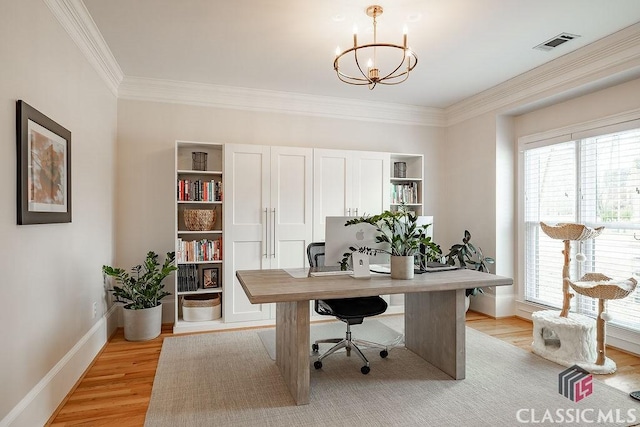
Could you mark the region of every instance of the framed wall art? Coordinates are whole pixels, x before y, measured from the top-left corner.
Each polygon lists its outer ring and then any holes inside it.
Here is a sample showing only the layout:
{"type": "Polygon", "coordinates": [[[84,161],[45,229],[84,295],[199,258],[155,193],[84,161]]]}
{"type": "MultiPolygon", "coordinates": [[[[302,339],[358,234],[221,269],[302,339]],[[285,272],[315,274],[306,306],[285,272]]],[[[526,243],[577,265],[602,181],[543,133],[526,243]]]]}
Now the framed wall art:
{"type": "Polygon", "coordinates": [[[63,223],[71,222],[71,132],[20,99],[17,103],[17,223],[21,225],[30,224],[63,223]]]}
{"type": "Polygon", "coordinates": [[[203,288],[217,288],[220,286],[219,267],[213,267],[211,268],[203,268],[202,272],[203,276],[202,280],[203,288]]]}

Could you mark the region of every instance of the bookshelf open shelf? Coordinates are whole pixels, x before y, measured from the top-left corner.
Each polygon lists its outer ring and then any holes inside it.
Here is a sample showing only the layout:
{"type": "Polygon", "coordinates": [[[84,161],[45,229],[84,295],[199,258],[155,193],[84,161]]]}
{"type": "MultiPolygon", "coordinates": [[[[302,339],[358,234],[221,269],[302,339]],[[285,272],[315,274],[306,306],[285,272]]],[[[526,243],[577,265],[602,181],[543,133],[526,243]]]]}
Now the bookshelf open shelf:
{"type": "Polygon", "coordinates": [[[223,203],[222,193],[224,148],[224,144],[186,141],[176,141],[175,154],[175,171],[174,194],[176,194],[175,219],[176,263],[179,269],[175,276],[174,297],[174,333],[181,333],[203,331],[217,329],[224,325],[224,313],[217,319],[197,321],[185,321],[182,313],[184,298],[188,296],[205,297],[219,295],[221,308],[224,295],[222,243],[223,231],[223,203]],[[186,209],[213,210],[216,217],[211,230],[189,230],[185,218],[186,209]],[[204,272],[216,278],[217,287],[204,287],[204,272]],[[206,153],[206,164],[197,163],[195,152],[206,153]]]}
{"type": "Polygon", "coordinates": [[[424,157],[420,154],[410,154],[392,153],[390,157],[390,165],[391,169],[390,178],[390,184],[391,188],[390,195],[390,210],[396,210],[403,205],[412,210],[418,215],[423,215],[423,191],[424,157]],[[404,169],[404,176],[400,177],[402,173],[399,169],[404,169]],[[402,164],[403,168],[397,167],[402,164]]]}

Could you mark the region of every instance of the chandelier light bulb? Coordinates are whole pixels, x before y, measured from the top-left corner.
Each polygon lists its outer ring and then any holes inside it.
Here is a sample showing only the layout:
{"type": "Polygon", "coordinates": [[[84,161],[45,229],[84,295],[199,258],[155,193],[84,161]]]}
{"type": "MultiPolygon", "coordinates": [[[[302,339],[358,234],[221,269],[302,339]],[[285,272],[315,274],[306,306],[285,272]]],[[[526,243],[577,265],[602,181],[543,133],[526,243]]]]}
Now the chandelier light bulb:
{"type": "Polygon", "coordinates": [[[335,55],[337,58],[340,54],[341,52],[341,50],[339,46],[337,46],[335,51],[335,55]]]}
{"type": "Polygon", "coordinates": [[[370,59],[368,59],[367,63],[367,67],[370,68],[374,67],[373,66],[373,61],[370,59]]]}

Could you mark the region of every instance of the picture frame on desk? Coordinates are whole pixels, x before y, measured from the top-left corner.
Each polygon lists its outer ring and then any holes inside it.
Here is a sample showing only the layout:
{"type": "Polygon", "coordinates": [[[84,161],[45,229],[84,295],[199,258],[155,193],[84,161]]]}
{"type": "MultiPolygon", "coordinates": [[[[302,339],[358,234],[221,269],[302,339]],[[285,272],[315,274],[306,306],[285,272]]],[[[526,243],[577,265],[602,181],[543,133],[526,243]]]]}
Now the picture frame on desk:
{"type": "Polygon", "coordinates": [[[220,276],[219,267],[212,267],[208,268],[202,268],[202,285],[204,289],[215,288],[220,287],[220,276]]]}
{"type": "Polygon", "coordinates": [[[18,99],[16,107],[17,149],[17,225],[56,223],[71,223],[71,132],[23,101],[18,99]]]}

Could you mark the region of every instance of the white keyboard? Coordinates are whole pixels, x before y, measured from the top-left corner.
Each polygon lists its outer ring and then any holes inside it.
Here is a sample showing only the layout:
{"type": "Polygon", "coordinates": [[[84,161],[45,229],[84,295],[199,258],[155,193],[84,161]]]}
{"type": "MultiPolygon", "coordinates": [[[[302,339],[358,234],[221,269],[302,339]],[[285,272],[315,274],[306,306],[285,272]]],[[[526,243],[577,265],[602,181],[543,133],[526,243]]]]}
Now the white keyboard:
{"type": "Polygon", "coordinates": [[[321,271],[311,272],[310,275],[315,277],[316,276],[327,276],[348,275],[352,275],[354,271],[350,270],[332,270],[330,271],[321,271]]]}

